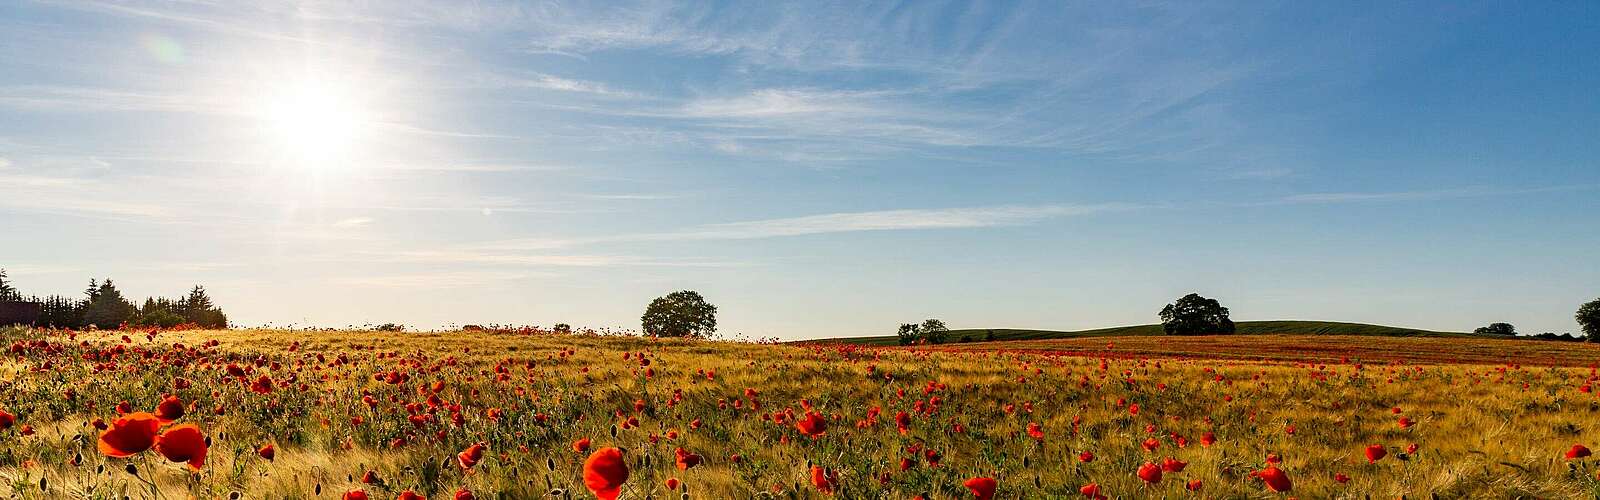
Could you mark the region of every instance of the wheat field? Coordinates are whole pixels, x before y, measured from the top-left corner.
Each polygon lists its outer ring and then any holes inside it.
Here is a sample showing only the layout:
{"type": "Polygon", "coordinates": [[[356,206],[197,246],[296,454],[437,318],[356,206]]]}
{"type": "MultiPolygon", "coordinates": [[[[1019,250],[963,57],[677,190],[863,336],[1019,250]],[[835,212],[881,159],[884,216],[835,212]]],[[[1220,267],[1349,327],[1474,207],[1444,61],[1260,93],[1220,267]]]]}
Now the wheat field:
{"type": "MultiPolygon", "coordinates": [[[[1597,442],[1600,405],[1590,387],[1596,372],[1583,361],[1485,364],[1441,363],[1436,359],[1364,361],[1359,350],[1335,360],[1245,359],[1159,352],[1159,337],[1143,351],[1111,345],[1068,352],[978,345],[962,350],[739,343],[521,331],[410,333],[355,331],[213,330],[81,332],[5,329],[8,357],[0,369],[0,475],[9,498],[362,498],[579,498],[1078,498],[1368,498],[1594,498],[1600,491],[1593,462],[1581,446],[1597,442]],[[585,460],[609,447],[620,451],[625,480],[612,471],[613,491],[586,481],[585,460]],[[129,436],[141,412],[161,417],[155,447],[129,436]],[[180,427],[198,428],[205,441],[181,444],[180,427]]],[[[1262,351],[1293,351],[1284,342],[1316,342],[1322,339],[1261,339],[1262,351]]],[[[1457,339],[1408,339],[1448,351],[1457,339]]],[[[1374,351],[1398,339],[1367,338],[1374,351]]]]}

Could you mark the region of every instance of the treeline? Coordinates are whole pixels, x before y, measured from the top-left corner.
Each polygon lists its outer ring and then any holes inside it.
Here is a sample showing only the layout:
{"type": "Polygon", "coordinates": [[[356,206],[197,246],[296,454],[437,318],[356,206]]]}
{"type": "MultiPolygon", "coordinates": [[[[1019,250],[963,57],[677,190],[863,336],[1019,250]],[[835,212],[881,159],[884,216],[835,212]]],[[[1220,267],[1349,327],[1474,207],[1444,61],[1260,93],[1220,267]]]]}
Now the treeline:
{"type": "Polygon", "coordinates": [[[38,317],[31,322],[38,326],[79,329],[94,326],[100,328],[116,328],[123,325],[138,326],[172,327],[184,324],[191,324],[206,328],[226,328],[228,323],[226,314],[215,305],[202,286],[196,285],[186,295],[177,298],[155,297],[146,298],[142,304],[137,305],[125,297],[110,278],[100,281],[92,279],[81,298],[58,295],[41,296],[24,296],[8,281],[4,270],[0,270],[0,302],[20,302],[38,304],[38,317]]]}

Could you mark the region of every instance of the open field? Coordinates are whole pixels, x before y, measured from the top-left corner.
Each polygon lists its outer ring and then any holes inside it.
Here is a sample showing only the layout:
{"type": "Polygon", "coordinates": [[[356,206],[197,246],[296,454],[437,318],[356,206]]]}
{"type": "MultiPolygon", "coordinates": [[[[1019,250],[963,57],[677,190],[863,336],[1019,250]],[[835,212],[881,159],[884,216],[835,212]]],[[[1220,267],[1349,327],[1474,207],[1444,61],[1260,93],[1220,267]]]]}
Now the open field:
{"type": "Polygon", "coordinates": [[[370,332],[257,330],[69,333],[0,329],[9,356],[0,368],[0,409],[16,417],[0,434],[0,487],[12,498],[216,498],[239,492],[246,498],[337,498],[353,489],[393,499],[408,490],[436,499],[470,491],[478,498],[594,497],[583,481],[583,460],[596,449],[618,446],[629,471],[620,498],[819,498],[974,498],[964,483],[978,476],[996,479],[998,498],[1077,497],[1090,484],[1109,497],[1329,498],[1476,497],[1594,498],[1600,491],[1592,458],[1565,456],[1574,445],[1600,443],[1593,347],[1574,343],[1432,338],[1257,336],[1164,338],[1136,337],[962,345],[948,348],[884,349],[844,345],[771,345],[616,337],[470,332],[411,334],[370,332]],[[209,440],[203,463],[191,468],[153,449],[114,459],[102,453],[97,418],[113,425],[122,409],[174,417],[163,433],[191,423],[209,440]],[[1497,345],[1515,346],[1506,358],[1487,352],[1497,345]],[[483,444],[481,460],[457,455],[483,444]],[[270,462],[257,453],[267,443],[276,451],[270,462]],[[573,445],[584,438],[594,447],[580,454],[573,445]],[[1369,445],[1384,455],[1368,463],[1369,445]],[[1439,363],[1458,359],[1496,364],[1439,363]]]}
{"type": "Polygon", "coordinates": [[[1240,335],[1218,336],[1150,336],[1069,338],[1046,340],[960,343],[918,347],[914,349],[961,351],[1008,351],[1052,355],[1128,358],[1154,357],[1252,361],[1293,361],[1325,363],[1505,364],[1514,365],[1588,367],[1600,364],[1600,344],[1500,338],[1477,336],[1453,337],[1384,337],[1345,335],[1327,335],[1310,338],[1300,335],[1240,335]]]}
{"type": "MultiPolygon", "coordinates": [[[[1445,332],[1358,323],[1321,321],[1280,320],[1276,321],[1244,321],[1236,323],[1236,335],[1328,335],[1412,337],[1483,337],[1469,333],[1445,332]]],[[[961,342],[964,338],[970,341],[1006,341],[1037,340],[1094,337],[1165,336],[1160,323],[1084,330],[1070,331],[1023,329],[956,329],[948,331],[951,342],[961,342]]],[[[898,339],[893,335],[880,336],[855,337],[835,339],[840,342],[868,345],[891,346],[898,344],[898,339]]]]}

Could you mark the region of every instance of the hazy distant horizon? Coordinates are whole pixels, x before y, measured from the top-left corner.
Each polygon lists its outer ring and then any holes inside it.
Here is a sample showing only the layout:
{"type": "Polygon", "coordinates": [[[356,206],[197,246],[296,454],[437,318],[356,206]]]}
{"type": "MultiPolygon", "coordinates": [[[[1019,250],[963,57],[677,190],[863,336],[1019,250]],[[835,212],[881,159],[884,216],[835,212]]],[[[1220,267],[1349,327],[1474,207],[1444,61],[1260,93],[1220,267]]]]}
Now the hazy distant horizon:
{"type": "Polygon", "coordinates": [[[788,339],[891,334],[899,323],[939,317],[953,328],[1084,329],[1154,323],[1161,306],[1191,291],[1221,300],[1236,321],[1310,319],[1460,332],[1504,321],[1526,334],[1578,332],[1573,311],[1600,296],[1600,91],[1600,4],[1427,3],[1410,5],[1220,4],[1061,5],[1054,2],[801,4],[439,2],[408,0],[357,6],[333,3],[22,2],[0,10],[0,265],[24,293],[79,295],[91,278],[113,278],[127,297],[175,296],[200,283],[238,325],[568,324],[633,329],[650,299],[680,289],[697,290],[718,307],[719,332],[788,339]]]}

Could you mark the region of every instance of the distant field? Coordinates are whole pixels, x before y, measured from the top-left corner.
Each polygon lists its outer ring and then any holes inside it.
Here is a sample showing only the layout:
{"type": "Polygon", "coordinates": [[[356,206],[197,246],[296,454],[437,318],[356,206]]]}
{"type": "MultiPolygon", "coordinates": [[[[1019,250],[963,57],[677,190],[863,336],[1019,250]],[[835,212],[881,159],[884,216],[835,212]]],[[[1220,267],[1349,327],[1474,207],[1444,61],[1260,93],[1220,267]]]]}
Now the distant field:
{"type": "Polygon", "coordinates": [[[1024,341],[979,342],[920,347],[912,349],[1024,352],[1042,354],[1127,358],[1132,357],[1156,357],[1258,361],[1296,361],[1326,363],[1357,363],[1380,364],[1394,362],[1421,364],[1453,364],[1555,366],[1584,367],[1600,364],[1600,345],[1580,342],[1564,342],[1473,337],[1447,338],[1418,336],[1406,337],[1383,337],[1348,335],[1321,335],[1311,338],[1301,335],[1222,335],[1218,336],[1161,336],[1087,337],[1024,341]]]}
{"type": "MultiPolygon", "coordinates": [[[[1287,335],[1337,335],[1360,336],[1431,337],[1480,337],[1469,333],[1432,331],[1388,326],[1342,322],[1285,320],[1281,321],[1245,321],[1236,324],[1236,335],[1282,334],[1287,335]]],[[[955,343],[964,341],[979,342],[988,340],[992,331],[994,341],[1011,341],[1118,336],[1151,336],[1164,335],[1160,324],[1152,324],[1074,331],[1035,330],[1027,329],[968,329],[950,330],[949,341],[955,343]]],[[[864,345],[892,346],[899,343],[894,335],[857,337],[818,340],[864,345]]]]}

